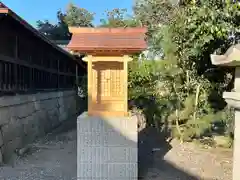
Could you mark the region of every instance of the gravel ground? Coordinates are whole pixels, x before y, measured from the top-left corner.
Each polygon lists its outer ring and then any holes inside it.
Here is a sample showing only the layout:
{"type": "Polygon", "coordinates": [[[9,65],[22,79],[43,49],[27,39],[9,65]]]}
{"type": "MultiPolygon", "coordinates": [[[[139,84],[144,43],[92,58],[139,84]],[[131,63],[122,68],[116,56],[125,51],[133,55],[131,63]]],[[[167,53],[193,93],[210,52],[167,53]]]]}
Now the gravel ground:
{"type": "Polygon", "coordinates": [[[149,180],[232,180],[232,151],[224,149],[216,148],[204,149],[193,143],[185,143],[181,144],[176,140],[174,140],[170,143],[166,142],[154,129],[151,129],[144,131],[142,136],[140,132],[139,139],[143,140],[139,147],[139,157],[140,161],[139,165],[140,173],[140,179],[149,180]],[[144,156],[141,154],[148,154],[148,156],[144,156]],[[155,148],[156,152],[151,150],[155,148]]]}
{"type": "MultiPolygon", "coordinates": [[[[232,156],[231,152],[219,149],[202,149],[198,146],[191,143],[178,144],[180,143],[174,140],[170,143],[168,143],[162,138],[160,134],[156,133],[154,129],[149,129],[139,133],[139,159],[140,161],[139,165],[140,179],[149,180],[231,180],[232,156]]],[[[77,164],[76,159],[77,155],[76,148],[76,129],[75,125],[64,125],[53,133],[33,145],[29,153],[24,157],[18,159],[13,167],[6,166],[0,168],[0,180],[72,180],[76,179],[76,168],[77,164]]]]}
{"type": "Polygon", "coordinates": [[[3,180],[72,180],[76,179],[77,170],[77,166],[76,157],[77,159],[76,142],[77,137],[76,134],[76,128],[72,130],[72,124],[66,124],[53,133],[47,136],[43,139],[32,145],[32,147],[28,153],[23,157],[18,159],[13,167],[6,166],[0,168],[0,179],[3,180]]]}

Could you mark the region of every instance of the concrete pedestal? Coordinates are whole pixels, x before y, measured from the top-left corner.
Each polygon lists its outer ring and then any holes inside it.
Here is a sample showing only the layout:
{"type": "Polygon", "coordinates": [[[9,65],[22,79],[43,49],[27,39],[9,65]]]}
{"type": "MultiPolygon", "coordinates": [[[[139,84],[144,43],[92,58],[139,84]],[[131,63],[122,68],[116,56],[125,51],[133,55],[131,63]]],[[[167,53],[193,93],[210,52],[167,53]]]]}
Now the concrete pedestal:
{"type": "Polygon", "coordinates": [[[133,117],[111,118],[94,117],[90,117],[86,114],[88,113],[84,113],[78,117],[77,124],[77,131],[78,135],[77,146],[77,175],[79,180],[91,180],[89,179],[98,180],[137,180],[138,170],[137,172],[138,164],[137,135],[137,118],[133,117]]]}

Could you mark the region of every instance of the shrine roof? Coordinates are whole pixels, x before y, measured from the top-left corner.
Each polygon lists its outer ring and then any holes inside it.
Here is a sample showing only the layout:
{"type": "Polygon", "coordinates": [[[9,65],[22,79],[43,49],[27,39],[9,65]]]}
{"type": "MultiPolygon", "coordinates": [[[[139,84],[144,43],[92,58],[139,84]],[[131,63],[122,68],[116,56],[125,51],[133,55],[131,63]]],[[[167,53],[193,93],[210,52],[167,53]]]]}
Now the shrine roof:
{"type": "Polygon", "coordinates": [[[145,28],[86,28],[70,27],[69,29],[72,34],[72,38],[70,42],[67,47],[67,48],[71,50],[76,51],[83,53],[87,53],[93,51],[120,51],[122,50],[128,53],[135,53],[140,52],[146,49],[147,48],[147,44],[145,40],[145,34],[148,30],[145,28]]]}

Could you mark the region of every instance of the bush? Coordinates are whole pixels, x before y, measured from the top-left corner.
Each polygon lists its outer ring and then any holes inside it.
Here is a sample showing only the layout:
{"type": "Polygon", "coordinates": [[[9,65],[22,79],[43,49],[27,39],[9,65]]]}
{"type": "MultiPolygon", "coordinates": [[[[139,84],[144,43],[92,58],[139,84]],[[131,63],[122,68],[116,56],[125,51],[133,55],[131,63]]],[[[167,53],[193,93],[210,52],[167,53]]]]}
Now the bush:
{"type": "Polygon", "coordinates": [[[189,84],[181,84],[181,78],[182,72],[178,70],[178,66],[174,68],[174,61],[170,61],[166,62],[165,60],[153,61],[144,60],[142,61],[136,59],[130,63],[129,72],[129,99],[136,107],[141,109],[147,120],[147,125],[154,125],[166,133],[170,132],[172,137],[176,137],[183,141],[190,141],[197,138],[198,139],[207,136],[212,136],[216,128],[221,129],[222,125],[222,131],[218,134],[228,136],[231,132],[232,112],[227,108],[220,110],[213,109],[208,101],[209,92],[206,86],[212,87],[211,85],[207,80],[201,79],[202,84],[197,83],[189,84]]]}

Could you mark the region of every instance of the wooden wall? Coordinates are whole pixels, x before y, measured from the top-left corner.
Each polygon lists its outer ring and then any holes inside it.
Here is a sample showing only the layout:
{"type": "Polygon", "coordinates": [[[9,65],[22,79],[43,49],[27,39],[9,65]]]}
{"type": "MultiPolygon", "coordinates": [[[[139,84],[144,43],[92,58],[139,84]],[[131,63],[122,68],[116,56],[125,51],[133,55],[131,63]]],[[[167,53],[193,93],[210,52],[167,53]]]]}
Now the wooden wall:
{"type": "Polygon", "coordinates": [[[25,27],[19,22],[10,16],[5,16],[0,19],[0,91],[1,93],[12,92],[28,92],[45,90],[68,89],[75,87],[76,73],[76,63],[79,67],[78,69],[80,77],[82,75],[84,70],[71,57],[50,45],[25,27]]]}

